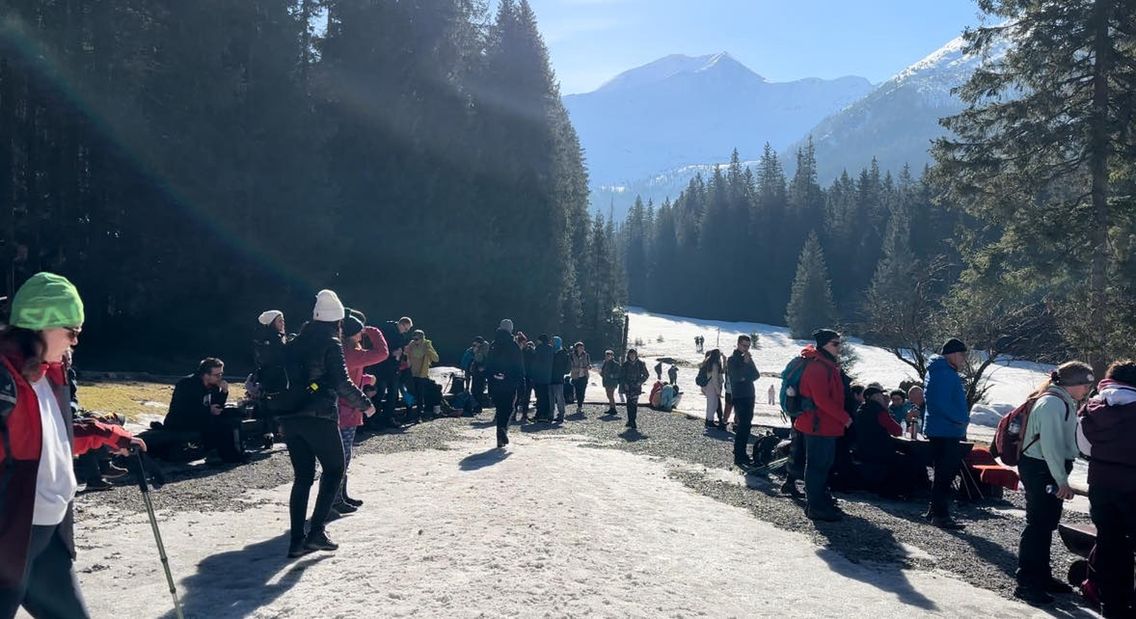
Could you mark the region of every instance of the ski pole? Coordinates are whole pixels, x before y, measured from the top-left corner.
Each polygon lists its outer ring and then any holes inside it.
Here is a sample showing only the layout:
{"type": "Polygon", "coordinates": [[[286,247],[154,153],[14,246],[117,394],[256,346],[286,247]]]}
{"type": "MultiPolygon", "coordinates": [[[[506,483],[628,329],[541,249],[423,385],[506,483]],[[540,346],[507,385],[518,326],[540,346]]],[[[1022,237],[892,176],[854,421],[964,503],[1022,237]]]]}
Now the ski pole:
{"type": "Polygon", "coordinates": [[[160,532],[151,500],[148,482],[142,454],[135,446],[131,448],[137,459],[139,485],[158,549],[160,558],[172,598],[177,619],[184,619],[174,580],[169,565],[168,559],[160,532]]]}

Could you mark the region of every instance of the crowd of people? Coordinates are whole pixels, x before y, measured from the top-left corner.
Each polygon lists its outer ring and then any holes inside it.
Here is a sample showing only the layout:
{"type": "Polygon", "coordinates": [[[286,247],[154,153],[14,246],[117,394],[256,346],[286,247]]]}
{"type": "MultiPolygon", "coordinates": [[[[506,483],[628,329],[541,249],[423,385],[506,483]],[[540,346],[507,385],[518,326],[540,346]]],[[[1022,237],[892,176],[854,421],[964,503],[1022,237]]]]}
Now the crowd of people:
{"type": "MultiPolygon", "coordinates": [[[[64,277],[42,272],[23,285],[12,300],[9,322],[0,332],[0,409],[3,419],[0,525],[0,617],[13,617],[21,604],[35,616],[87,616],[74,572],[73,507],[78,469],[96,479],[118,474],[108,456],[150,447],[113,420],[79,416],[69,355],[81,332],[84,314],[78,291],[64,277]]],[[[440,387],[428,374],[439,353],[408,316],[371,327],[363,313],[345,306],[334,291],[318,292],[311,317],[295,335],[288,333],[282,311],[262,312],[254,345],[257,369],[245,382],[249,403],[276,426],[286,445],[294,475],[289,503],[290,531],[289,558],[338,549],[324,528],[329,520],[359,510],[364,503],[349,494],[347,475],[357,428],[367,423],[380,430],[401,426],[395,415],[401,399],[404,424],[435,416],[440,387]],[[307,509],[318,462],[321,471],[314,509],[307,509]]],[[[931,361],[923,381],[904,390],[855,384],[841,363],[842,335],[823,328],[782,373],[781,409],[791,420],[783,492],[803,499],[808,519],[838,522],[844,514],[831,492],[854,483],[885,496],[910,497],[930,491],[926,520],[943,530],[963,528],[951,515],[952,484],[960,469],[970,415],[962,375],[969,350],[959,339],[949,339],[931,361]],[[896,442],[923,435],[930,461],[923,462],[896,442]]],[[[1023,406],[1019,471],[1025,492],[1026,524],[1020,539],[1016,597],[1042,606],[1070,587],[1051,575],[1050,547],[1065,501],[1073,497],[1069,476],[1075,457],[1089,456],[1089,499],[1098,542],[1094,557],[1095,583],[1106,617],[1127,617],[1133,612],[1133,557],[1136,529],[1136,360],[1113,363],[1099,382],[1089,365],[1075,361],[1059,365],[1023,406]]],[[[583,342],[566,349],[560,336],[528,338],[504,318],[491,339],[475,338],[461,361],[469,402],[494,406],[497,449],[507,447],[509,423],[564,423],[568,401],[582,419],[593,363],[583,342]]],[[[210,357],[177,383],[162,430],[217,451],[224,458],[241,458],[240,422],[248,416],[230,405],[222,360],[210,357]]],[[[733,419],[735,464],[749,471],[755,463],[749,455],[759,373],[752,355],[753,337],[742,334],[728,357],[717,349],[706,352],[696,380],[706,397],[706,430],[715,431],[733,419]]],[[[608,349],[597,369],[606,394],[606,417],[618,417],[617,392],[626,408],[626,428],[637,432],[639,402],[651,373],[634,348],[619,359],[608,349]]]]}

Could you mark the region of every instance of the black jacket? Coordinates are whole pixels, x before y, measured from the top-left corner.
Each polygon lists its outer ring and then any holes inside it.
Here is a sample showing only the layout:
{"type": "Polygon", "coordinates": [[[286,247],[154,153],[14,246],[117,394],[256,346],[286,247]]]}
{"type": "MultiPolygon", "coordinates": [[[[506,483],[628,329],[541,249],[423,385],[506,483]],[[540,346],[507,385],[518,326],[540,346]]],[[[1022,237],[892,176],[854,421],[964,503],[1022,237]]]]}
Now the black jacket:
{"type": "Polygon", "coordinates": [[[886,408],[875,401],[867,400],[858,408],[853,418],[854,441],[856,458],[862,462],[884,463],[889,462],[893,459],[892,455],[895,450],[889,433],[880,422],[881,413],[890,417],[886,408]]]}
{"type": "Polygon", "coordinates": [[[335,323],[313,322],[307,325],[292,344],[297,361],[307,383],[316,385],[315,392],[299,410],[296,415],[309,415],[338,421],[338,401],[341,397],[347,405],[357,410],[366,410],[373,404],[350,379],[346,365],[341,341],[335,323]]]}
{"type": "Polygon", "coordinates": [[[508,386],[514,387],[522,383],[525,377],[525,370],[522,352],[509,332],[504,329],[500,329],[496,332],[485,362],[486,372],[492,380],[501,382],[508,386]]]}
{"type": "Polygon", "coordinates": [[[637,396],[643,393],[642,387],[645,382],[651,377],[644,362],[640,359],[633,360],[629,360],[622,364],[621,373],[620,385],[626,395],[631,396],[637,396]]]}
{"type": "Polygon", "coordinates": [[[562,349],[553,353],[551,372],[551,380],[552,384],[560,384],[564,382],[564,377],[571,372],[572,361],[571,356],[567,349],[562,349]]]}
{"type": "Polygon", "coordinates": [[[392,376],[397,373],[402,357],[396,358],[395,351],[403,350],[407,342],[407,336],[399,331],[397,321],[385,321],[379,328],[387,344],[389,354],[387,359],[373,367],[376,373],[388,376],[392,376]]]}
{"type": "Polygon", "coordinates": [[[601,374],[603,382],[605,386],[614,385],[618,385],[622,375],[622,366],[616,359],[605,360],[601,369],[601,374]]]}
{"type": "Polygon", "coordinates": [[[224,405],[227,398],[227,393],[222,393],[218,387],[206,388],[200,376],[195,374],[182,378],[176,383],[168,412],[162,425],[167,429],[180,432],[204,432],[212,417],[210,406],[214,404],[224,405]]]}
{"type": "Polygon", "coordinates": [[[751,357],[747,360],[739,350],[735,350],[727,360],[727,376],[731,383],[731,396],[733,400],[746,399],[755,399],[756,395],[754,383],[759,377],[759,372],[751,357]]]}
{"type": "Polygon", "coordinates": [[[521,350],[521,353],[523,361],[524,373],[524,377],[530,382],[532,382],[533,373],[531,372],[535,357],[535,348],[531,348],[527,346],[521,350]]]}
{"type": "Polygon", "coordinates": [[[529,375],[535,385],[547,385],[552,383],[553,375],[553,347],[549,344],[537,344],[534,353],[530,368],[529,375]]]}

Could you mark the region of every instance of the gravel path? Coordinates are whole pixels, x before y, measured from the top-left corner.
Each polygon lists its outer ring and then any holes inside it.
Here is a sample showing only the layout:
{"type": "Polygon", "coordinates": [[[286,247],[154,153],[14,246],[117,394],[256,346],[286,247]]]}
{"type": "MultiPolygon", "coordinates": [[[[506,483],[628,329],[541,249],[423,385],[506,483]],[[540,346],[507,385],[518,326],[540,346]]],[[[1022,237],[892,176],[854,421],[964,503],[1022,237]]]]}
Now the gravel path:
{"type": "MultiPolygon", "coordinates": [[[[701,422],[678,415],[644,410],[639,414],[640,435],[626,435],[623,420],[601,417],[602,407],[586,406],[586,420],[571,416],[561,429],[546,424],[514,425],[510,432],[522,432],[538,442],[566,435],[586,437],[594,448],[622,450],[665,462],[670,475],[701,495],[748,510],[752,515],[781,529],[805,533],[818,545],[837,552],[854,563],[946,571],[972,584],[1008,597],[1012,591],[1018,539],[1024,522],[1023,499],[1017,492],[979,507],[966,505],[956,506],[955,517],[969,526],[961,532],[944,532],[922,523],[925,504],[887,501],[862,493],[838,495],[848,516],[842,523],[813,523],[804,517],[801,505],[776,493],[780,480],[744,476],[732,467],[731,436],[721,431],[705,432],[701,422]]],[[[250,489],[271,489],[290,482],[292,472],[280,445],[274,453],[260,455],[250,464],[233,467],[168,467],[169,485],[152,495],[157,509],[207,511],[242,511],[259,503],[240,496],[250,489]]],[[[446,448],[455,441],[467,441],[466,431],[481,428],[487,448],[493,445],[492,419],[488,410],[477,418],[444,419],[415,426],[397,434],[361,435],[356,446],[357,453],[391,453],[446,448]]],[[[109,492],[82,495],[77,501],[81,528],[85,507],[102,514],[107,507],[128,512],[143,511],[139,492],[128,487],[109,492]]],[[[1060,577],[1075,558],[1056,539],[1053,548],[1054,573],[1060,577]]],[[[1052,614],[1062,616],[1090,616],[1069,597],[1052,609],[1052,614]]],[[[1065,522],[1083,522],[1088,519],[1082,514],[1066,512],[1065,522]]],[[[722,530],[721,536],[737,536],[737,530],[722,530]]]]}

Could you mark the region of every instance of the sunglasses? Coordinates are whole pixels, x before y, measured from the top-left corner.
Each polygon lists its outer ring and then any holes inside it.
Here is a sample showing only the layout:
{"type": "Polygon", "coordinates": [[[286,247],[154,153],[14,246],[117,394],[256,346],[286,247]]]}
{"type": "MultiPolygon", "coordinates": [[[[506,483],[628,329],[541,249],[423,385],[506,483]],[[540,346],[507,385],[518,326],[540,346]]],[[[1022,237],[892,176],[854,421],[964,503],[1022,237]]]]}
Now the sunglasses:
{"type": "Polygon", "coordinates": [[[67,332],[70,339],[73,342],[77,341],[82,331],[81,327],[64,327],[64,330],[67,332]]]}

